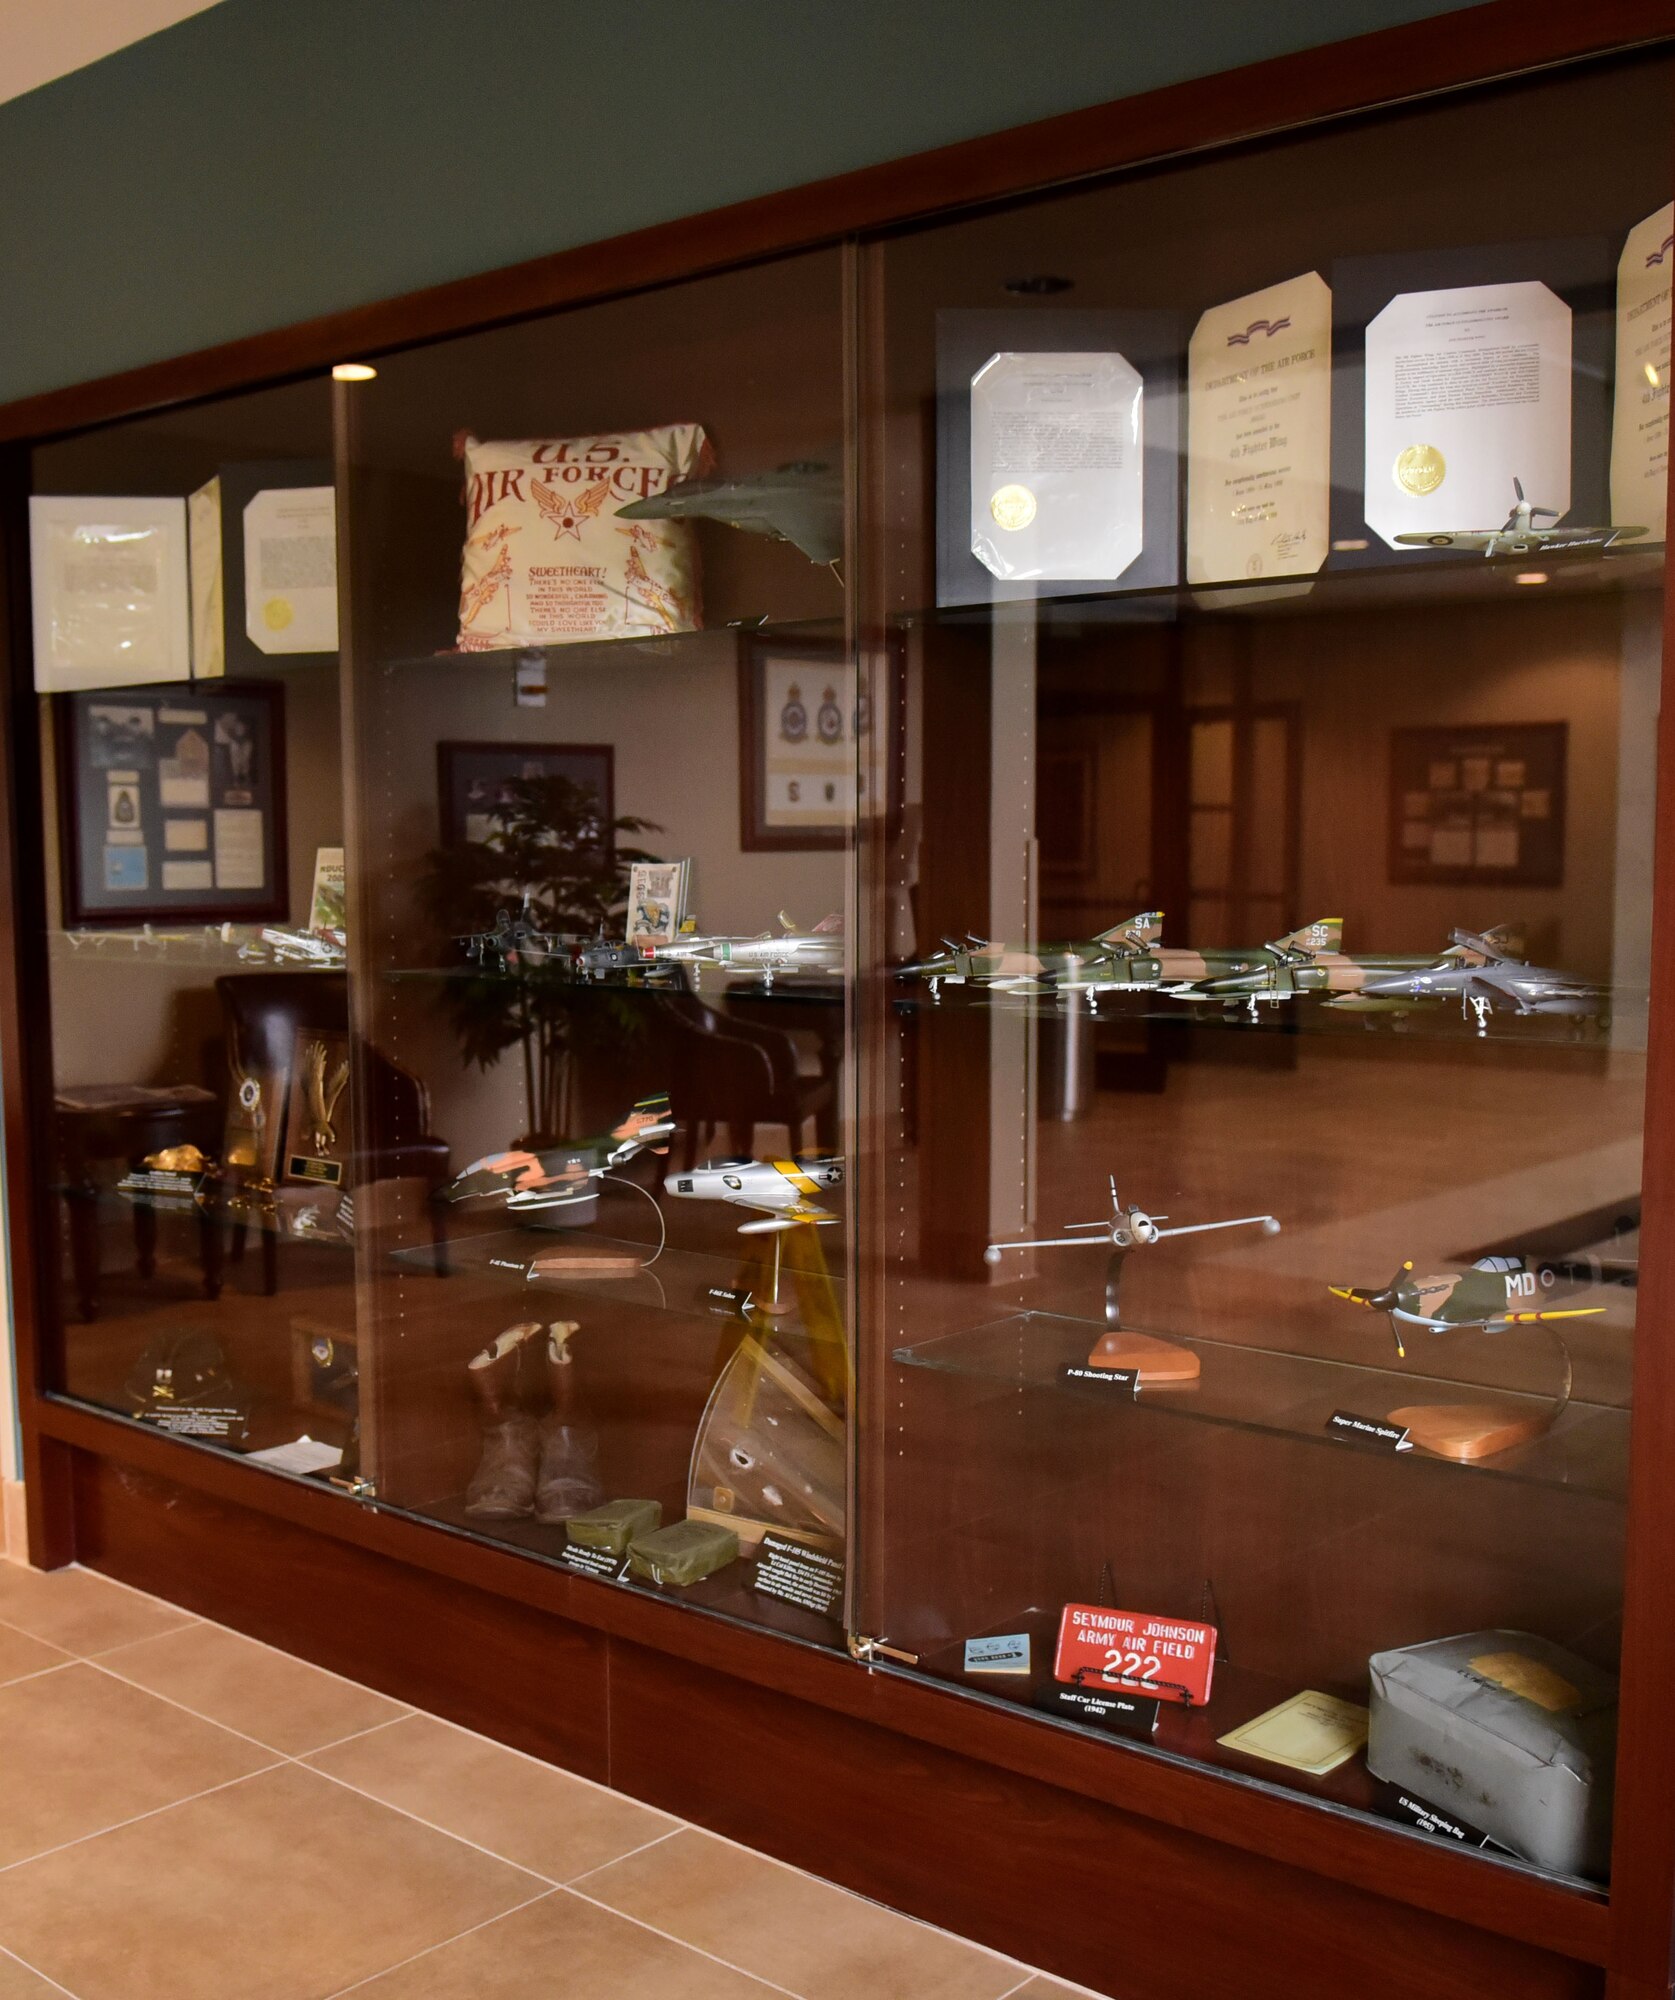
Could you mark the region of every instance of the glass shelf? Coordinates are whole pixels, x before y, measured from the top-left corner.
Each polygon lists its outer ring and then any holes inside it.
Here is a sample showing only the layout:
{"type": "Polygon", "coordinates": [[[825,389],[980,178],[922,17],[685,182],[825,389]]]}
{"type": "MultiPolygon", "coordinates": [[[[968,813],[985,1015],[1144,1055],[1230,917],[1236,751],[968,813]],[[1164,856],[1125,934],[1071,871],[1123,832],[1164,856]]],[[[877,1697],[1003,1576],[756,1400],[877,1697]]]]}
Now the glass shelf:
{"type": "Polygon", "coordinates": [[[448,646],[429,653],[398,655],[380,662],[386,674],[442,665],[466,669],[539,660],[565,673],[600,665],[698,663],[720,640],[730,645],[743,633],[766,640],[841,642],[844,629],[842,618],[834,612],[832,617],[797,619],[739,617],[688,631],[588,639],[537,647],[462,651],[448,646]]]}
{"type": "MultiPolygon", "coordinates": [[[[1113,1384],[1065,1379],[1065,1367],[1085,1367],[1092,1345],[1109,1329],[1102,1323],[1028,1310],[892,1352],[896,1363],[1001,1386],[1110,1404],[1114,1424],[1182,1419],[1280,1436],[1345,1451],[1365,1449],[1328,1433],[1327,1420],[1338,1410],[1382,1422],[1390,1410],[1433,1399],[1441,1403],[1483,1400],[1535,1415],[1557,1400],[1410,1371],[1399,1371],[1171,1333],[1172,1343],[1198,1356],[1202,1373],[1190,1384],[1145,1387],[1133,1395],[1113,1384]]],[[[1460,1465],[1415,1446],[1399,1455],[1404,1462],[1442,1467],[1473,1477],[1488,1476],[1571,1490],[1616,1501],[1625,1500],[1629,1417],[1626,1409],[1571,1400],[1542,1436],[1474,1464],[1460,1465]]]]}

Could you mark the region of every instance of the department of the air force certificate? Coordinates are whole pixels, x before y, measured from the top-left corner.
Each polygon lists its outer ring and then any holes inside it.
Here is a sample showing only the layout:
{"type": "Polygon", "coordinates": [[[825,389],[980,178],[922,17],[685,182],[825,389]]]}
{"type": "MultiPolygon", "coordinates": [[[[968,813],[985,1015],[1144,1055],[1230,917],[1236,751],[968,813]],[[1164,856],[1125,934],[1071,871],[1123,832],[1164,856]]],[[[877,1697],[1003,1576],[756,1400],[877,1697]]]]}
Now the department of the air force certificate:
{"type": "Polygon", "coordinates": [[[1365,346],[1365,521],[1388,544],[1404,532],[1498,528],[1516,504],[1515,478],[1529,503],[1564,514],[1570,506],[1571,408],[1571,311],[1543,283],[1530,281],[1399,294],[1367,325],[1365,346]]]}
{"type": "Polygon", "coordinates": [[[1644,526],[1653,539],[1665,538],[1671,346],[1671,270],[1675,260],[1675,204],[1668,204],[1630,230],[1618,266],[1614,424],[1611,460],[1611,523],[1618,526],[1644,526]]]}
{"type": "Polygon", "coordinates": [[[972,377],[970,396],[970,545],[973,553],[997,578],[1114,581],[1140,556],[1143,538],[1143,391],[1141,375],[1120,353],[996,353],[972,377]]]}
{"type": "Polygon", "coordinates": [[[264,654],[335,652],[338,647],[335,506],[335,489],[328,487],[266,489],[257,493],[244,509],[245,627],[249,640],[264,654]]]}
{"type": "Polygon", "coordinates": [[[1331,291],[1319,275],[1311,272],[1210,309],[1199,319],[1189,347],[1187,578],[1191,584],[1313,572],[1320,568],[1327,552],[1330,486],[1331,291]]]}

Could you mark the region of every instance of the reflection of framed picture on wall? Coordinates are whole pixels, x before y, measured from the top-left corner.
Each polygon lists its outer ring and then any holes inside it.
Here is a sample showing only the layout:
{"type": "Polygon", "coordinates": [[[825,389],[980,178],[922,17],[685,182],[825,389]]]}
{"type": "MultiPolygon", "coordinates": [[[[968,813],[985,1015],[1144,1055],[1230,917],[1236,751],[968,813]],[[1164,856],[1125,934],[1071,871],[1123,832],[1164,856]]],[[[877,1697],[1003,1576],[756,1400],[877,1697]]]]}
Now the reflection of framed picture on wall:
{"type": "Polygon", "coordinates": [[[492,836],[496,811],[509,782],[560,777],[594,792],[603,824],[614,820],[614,754],[612,745],[569,745],[489,741],[447,741],[437,744],[442,841],[444,846],[484,842],[492,836]]]}
{"type": "Polygon", "coordinates": [[[899,645],[891,642],[885,687],[873,686],[874,672],[845,658],[840,641],[778,639],[746,634],[739,661],[740,724],[741,846],[747,851],[836,849],[848,845],[858,820],[883,821],[890,837],[899,831],[901,811],[900,753],[904,686],[899,645]]]}
{"type": "Polygon", "coordinates": [[[1562,723],[1475,724],[1393,730],[1391,738],[1389,818],[1389,880],[1395,884],[1557,887],[1563,883],[1568,724],[1562,723]]]}
{"type": "Polygon", "coordinates": [[[63,914],[65,926],[121,927],[143,923],[266,922],[285,918],[289,911],[286,837],[283,690],[275,684],[218,682],[205,686],[129,687],[55,697],[63,914]]]}

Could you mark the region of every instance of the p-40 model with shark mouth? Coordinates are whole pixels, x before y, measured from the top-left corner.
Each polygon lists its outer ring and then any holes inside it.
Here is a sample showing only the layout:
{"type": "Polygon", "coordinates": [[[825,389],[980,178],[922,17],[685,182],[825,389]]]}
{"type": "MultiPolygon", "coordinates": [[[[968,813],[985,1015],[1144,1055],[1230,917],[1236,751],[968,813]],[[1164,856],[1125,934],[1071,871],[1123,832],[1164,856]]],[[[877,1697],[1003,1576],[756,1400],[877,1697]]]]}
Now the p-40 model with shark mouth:
{"type": "Polygon", "coordinates": [[[1514,479],[1515,505],[1499,529],[1415,531],[1395,535],[1398,545],[1480,552],[1487,558],[1503,555],[1521,556],[1588,549],[1606,549],[1621,540],[1643,536],[1647,531],[1643,526],[1582,526],[1539,528],[1533,524],[1538,515],[1557,521],[1561,510],[1533,504],[1526,499],[1520,480],[1514,479]]]}
{"type": "Polygon", "coordinates": [[[688,964],[707,965],[731,972],[759,974],[769,991],[776,976],[788,973],[818,973],[840,976],[844,967],[844,936],[842,915],[832,912],[810,931],[803,932],[784,911],[779,912],[780,934],[764,931],[754,937],[684,934],[654,947],[658,965],[688,964]]]}
{"type": "Polygon", "coordinates": [[[1479,1036],[1486,1034],[1489,1015],[1501,1011],[1518,1017],[1551,1016],[1609,1021],[1613,991],[1607,986],[1550,968],[1533,965],[1514,955],[1512,934],[1504,928],[1484,932],[1452,931],[1450,947],[1433,961],[1364,980],[1356,991],[1327,1003],[1347,1011],[1406,1013],[1417,1007],[1458,999],[1462,1013],[1475,1020],[1479,1036]]]}
{"type": "Polygon", "coordinates": [[[621,1124],[594,1138],[537,1151],[514,1148],[475,1161],[439,1191],[438,1198],[453,1201],[478,1199],[502,1201],[509,1212],[556,1212],[561,1221],[579,1226],[594,1220],[599,1189],[604,1178],[646,1150],[665,1154],[675,1129],[668,1096],[662,1093],[637,1100],[621,1124]]]}

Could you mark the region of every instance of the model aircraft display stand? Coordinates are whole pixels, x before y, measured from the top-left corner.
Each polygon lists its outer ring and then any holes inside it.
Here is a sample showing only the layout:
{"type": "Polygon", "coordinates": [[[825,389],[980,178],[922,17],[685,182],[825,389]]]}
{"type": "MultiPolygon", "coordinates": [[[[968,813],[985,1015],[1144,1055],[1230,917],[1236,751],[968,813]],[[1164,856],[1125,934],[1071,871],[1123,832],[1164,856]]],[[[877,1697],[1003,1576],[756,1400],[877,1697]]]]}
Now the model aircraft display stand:
{"type": "Polygon", "coordinates": [[[1562,1386],[1551,1408],[1531,1408],[1525,1403],[1482,1401],[1397,1406],[1388,1412],[1388,1422],[1404,1429],[1414,1446],[1459,1463],[1474,1464],[1529,1443],[1551,1430],[1569,1404],[1574,1372],[1568,1344],[1551,1324],[1537,1322],[1553,1343],[1562,1367],[1562,1386]]]}

